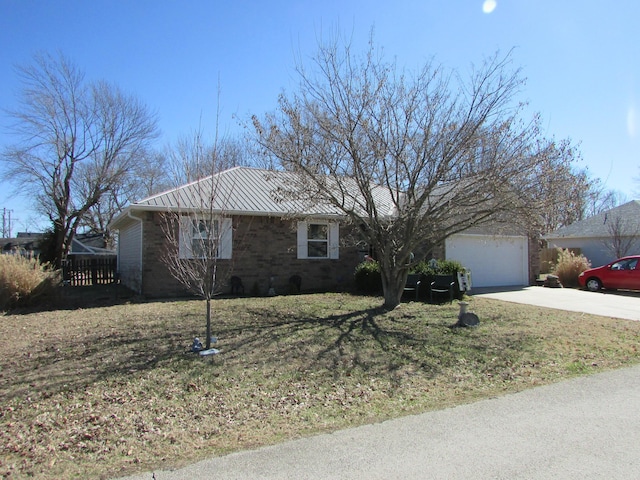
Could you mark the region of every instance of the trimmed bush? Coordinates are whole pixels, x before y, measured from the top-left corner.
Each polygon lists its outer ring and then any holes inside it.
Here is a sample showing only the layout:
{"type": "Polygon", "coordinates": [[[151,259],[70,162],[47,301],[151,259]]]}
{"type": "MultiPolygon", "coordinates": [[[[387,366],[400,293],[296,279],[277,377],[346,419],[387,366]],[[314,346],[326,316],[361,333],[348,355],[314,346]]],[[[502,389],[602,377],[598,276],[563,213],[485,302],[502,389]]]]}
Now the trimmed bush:
{"type": "Polygon", "coordinates": [[[558,248],[558,257],[557,262],[551,272],[558,277],[561,284],[567,287],[579,287],[578,278],[581,273],[591,267],[590,261],[581,254],[577,255],[573,252],[567,249],[561,250],[563,249],[558,248]]]}
{"type": "Polygon", "coordinates": [[[45,265],[40,264],[37,259],[30,259],[19,256],[9,255],[0,255],[0,310],[4,311],[10,308],[27,305],[40,295],[48,292],[58,283],[59,274],[51,270],[45,265]]]}
{"type": "Polygon", "coordinates": [[[464,270],[464,266],[460,262],[453,260],[437,260],[434,266],[432,266],[430,261],[421,261],[410,273],[419,273],[427,277],[432,277],[436,275],[457,275],[457,273],[464,270]]]}
{"type": "MultiPolygon", "coordinates": [[[[355,269],[354,282],[357,290],[362,293],[377,294],[382,291],[382,284],[379,263],[369,261],[360,263],[355,269]]],[[[421,274],[426,286],[436,275],[452,275],[456,278],[457,273],[466,270],[460,262],[452,260],[437,260],[434,266],[427,261],[423,261],[417,264],[410,272],[412,274],[421,274]]],[[[420,296],[426,298],[428,291],[428,287],[422,287],[420,296]]],[[[456,297],[460,299],[462,294],[456,280],[456,297]]]]}
{"type": "Polygon", "coordinates": [[[358,265],[355,270],[354,280],[357,290],[364,293],[379,293],[382,289],[382,283],[379,264],[376,262],[366,261],[368,262],[363,262],[358,265]]]}
{"type": "MultiPolygon", "coordinates": [[[[465,270],[464,266],[459,262],[454,260],[438,260],[434,263],[433,261],[422,261],[413,269],[411,273],[421,273],[425,282],[430,284],[436,275],[451,275],[454,277],[455,285],[455,297],[461,299],[464,294],[460,290],[457,280],[457,273],[465,270]]],[[[428,288],[422,288],[423,294],[426,297],[428,293],[428,288]]]]}

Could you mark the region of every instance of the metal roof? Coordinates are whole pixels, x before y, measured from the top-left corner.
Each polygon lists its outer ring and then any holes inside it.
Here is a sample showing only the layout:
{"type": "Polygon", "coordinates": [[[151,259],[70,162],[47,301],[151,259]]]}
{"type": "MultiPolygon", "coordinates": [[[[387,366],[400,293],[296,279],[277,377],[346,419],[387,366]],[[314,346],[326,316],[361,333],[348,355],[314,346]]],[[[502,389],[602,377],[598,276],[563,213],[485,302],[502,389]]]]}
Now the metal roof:
{"type": "MultiPolygon", "coordinates": [[[[342,216],[345,212],[335,206],[310,195],[306,197],[292,195],[303,182],[303,178],[293,172],[275,171],[246,167],[235,167],[219,173],[147,198],[129,205],[112,223],[112,227],[116,227],[131,211],[176,211],[183,212],[208,210],[210,205],[212,210],[227,215],[251,215],[274,216],[300,215],[305,216],[342,216]]],[[[371,191],[377,206],[383,212],[393,213],[393,203],[389,190],[379,186],[372,186],[371,191]]],[[[327,177],[326,182],[334,182],[336,187],[341,186],[347,188],[346,201],[351,202],[351,207],[357,209],[357,198],[361,197],[355,183],[350,185],[342,179],[340,183],[327,177]]]]}

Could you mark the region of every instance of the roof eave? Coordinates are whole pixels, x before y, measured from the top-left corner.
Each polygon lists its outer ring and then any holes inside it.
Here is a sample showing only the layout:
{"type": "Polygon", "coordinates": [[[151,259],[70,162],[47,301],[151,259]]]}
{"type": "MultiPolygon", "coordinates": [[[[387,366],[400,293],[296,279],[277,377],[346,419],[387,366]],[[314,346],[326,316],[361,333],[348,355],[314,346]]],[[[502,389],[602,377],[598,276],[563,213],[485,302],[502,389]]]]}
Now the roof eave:
{"type": "MultiPolygon", "coordinates": [[[[259,211],[237,210],[214,210],[212,213],[216,215],[231,216],[246,216],[292,218],[310,218],[308,217],[327,219],[343,218],[347,215],[335,213],[292,212],[278,211],[259,211]]],[[[202,211],[202,209],[189,207],[171,208],[160,206],[140,205],[132,204],[125,208],[109,225],[109,229],[116,231],[126,218],[130,218],[129,215],[135,212],[168,212],[182,214],[194,214],[202,211]]]]}

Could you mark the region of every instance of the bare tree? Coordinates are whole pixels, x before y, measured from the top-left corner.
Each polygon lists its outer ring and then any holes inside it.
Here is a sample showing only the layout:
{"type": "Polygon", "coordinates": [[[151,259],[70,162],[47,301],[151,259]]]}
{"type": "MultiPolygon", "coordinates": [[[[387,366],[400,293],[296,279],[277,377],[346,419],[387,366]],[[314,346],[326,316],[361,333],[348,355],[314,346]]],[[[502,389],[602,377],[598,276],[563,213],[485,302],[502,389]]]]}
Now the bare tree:
{"type": "Polygon", "coordinates": [[[586,198],[585,209],[583,214],[583,218],[591,217],[612,209],[626,202],[626,197],[621,193],[611,189],[606,189],[600,179],[596,179],[591,182],[590,188],[586,192],[586,198]]]}
{"type": "Polygon", "coordinates": [[[336,206],[350,219],[377,253],[381,269],[385,307],[392,308],[399,304],[410,266],[449,236],[477,225],[522,218],[539,223],[539,185],[547,157],[558,153],[549,142],[540,141],[537,118],[526,124],[519,120],[520,107],[513,100],[523,84],[518,71],[510,71],[509,58],[490,57],[480,68],[472,69],[469,80],[430,63],[415,73],[399,71],[394,63],[385,62],[372,43],[364,56],[353,55],[348,44],[343,48],[333,43],[320,45],[311,70],[299,65],[300,92],[279,97],[279,110],[262,118],[253,117],[257,141],[264,152],[283,168],[297,172],[303,181],[295,193],[336,206]],[[392,203],[392,211],[379,209],[379,188],[385,190],[392,203]]]}
{"type": "Polygon", "coordinates": [[[163,215],[162,225],[166,248],[161,260],[174,278],[190,291],[204,299],[206,303],[206,349],[211,348],[211,322],[212,300],[222,289],[229,277],[231,269],[233,225],[231,217],[225,214],[224,205],[228,204],[227,196],[232,192],[220,190],[215,174],[226,168],[231,160],[222,156],[216,139],[213,147],[206,147],[201,132],[196,132],[189,143],[184,137],[180,142],[175,157],[184,159],[184,176],[189,179],[194,173],[202,174],[208,170],[209,175],[195,180],[188,185],[188,205],[180,204],[180,195],[177,196],[179,205],[175,210],[163,215]],[[225,260],[223,269],[220,260],[225,260]]]}
{"type": "Polygon", "coordinates": [[[626,220],[620,216],[615,216],[610,219],[608,214],[605,214],[605,220],[609,234],[609,238],[604,241],[605,247],[617,258],[623,257],[629,254],[632,249],[637,246],[640,239],[640,223],[634,220],[628,219],[626,220]]]}
{"type": "MultiPolygon", "coordinates": [[[[167,169],[167,159],[162,153],[153,152],[141,152],[131,166],[129,172],[107,192],[102,196],[98,202],[88,209],[79,226],[91,233],[103,233],[107,235],[107,240],[111,240],[111,232],[106,228],[116,215],[128,204],[135,201],[158,193],[168,189],[172,186],[167,169]]],[[[82,196],[87,196],[91,189],[92,175],[80,179],[79,186],[82,196]]]]}
{"type": "Polygon", "coordinates": [[[210,175],[214,173],[238,166],[250,166],[250,156],[245,145],[235,138],[228,137],[219,139],[213,144],[206,144],[203,140],[200,128],[190,136],[183,136],[177,141],[175,146],[167,148],[165,153],[172,183],[176,186],[185,184],[210,175]]]}
{"type": "Polygon", "coordinates": [[[23,87],[19,108],[8,113],[15,121],[11,131],[18,139],[17,144],[4,150],[3,158],[5,163],[4,178],[16,181],[21,188],[20,192],[31,196],[39,210],[51,219],[55,240],[55,263],[58,267],[68,251],[72,239],[83,217],[108,193],[119,187],[130,172],[149,141],[157,135],[156,118],[143,103],[106,82],[86,82],[82,72],[61,54],[56,57],[46,54],[36,55],[33,64],[17,68],[23,87]]]}
{"type": "Polygon", "coordinates": [[[586,207],[589,202],[589,193],[595,182],[591,180],[585,170],[577,170],[575,165],[579,157],[578,153],[568,140],[559,142],[543,140],[546,144],[538,149],[547,153],[540,158],[538,189],[534,196],[538,199],[539,225],[539,234],[545,234],[585,218],[586,207]]]}

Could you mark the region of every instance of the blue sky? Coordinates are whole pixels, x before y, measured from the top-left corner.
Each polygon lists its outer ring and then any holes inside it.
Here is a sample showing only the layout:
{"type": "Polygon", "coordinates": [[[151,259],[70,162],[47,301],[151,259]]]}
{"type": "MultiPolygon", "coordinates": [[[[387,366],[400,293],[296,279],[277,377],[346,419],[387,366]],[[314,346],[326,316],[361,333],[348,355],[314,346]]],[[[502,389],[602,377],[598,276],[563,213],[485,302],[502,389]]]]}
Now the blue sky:
{"type": "MultiPolygon", "coordinates": [[[[520,99],[529,102],[529,112],[541,112],[546,135],[579,143],[584,167],[611,188],[621,192],[629,199],[640,197],[640,28],[640,2],[636,0],[599,1],[591,0],[494,0],[492,7],[484,0],[373,0],[273,1],[171,0],[0,0],[0,109],[12,108],[20,87],[13,66],[30,62],[35,51],[63,52],[92,79],[106,79],[138,97],[159,114],[162,136],[158,141],[158,148],[201,126],[213,136],[219,83],[220,87],[220,128],[229,134],[239,131],[238,120],[275,109],[279,92],[295,90],[294,59],[298,55],[306,59],[315,52],[319,37],[330,37],[336,30],[348,34],[356,48],[364,49],[372,27],[376,43],[401,65],[413,69],[431,59],[464,72],[487,56],[513,49],[512,58],[528,81],[520,99]]],[[[15,232],[43,225],[29,208],[28,200],[13,194],[11,184],[0,184],[0,208],[11,209],[15,232]]],[[[0,150],[11,140],[5,133],[9,118],[0,111],[0,150]]]]}

